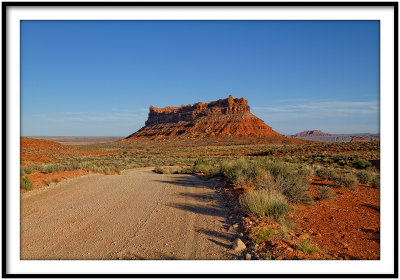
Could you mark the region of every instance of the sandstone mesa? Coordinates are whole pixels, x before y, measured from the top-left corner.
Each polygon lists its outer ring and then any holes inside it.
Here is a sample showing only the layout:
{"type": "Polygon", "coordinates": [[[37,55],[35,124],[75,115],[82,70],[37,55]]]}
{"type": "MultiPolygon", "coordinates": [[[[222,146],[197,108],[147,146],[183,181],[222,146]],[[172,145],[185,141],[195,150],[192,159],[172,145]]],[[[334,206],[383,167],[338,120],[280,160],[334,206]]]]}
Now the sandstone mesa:
{"type": "Polygon", "coordinates": [[[151,106],[148,117],[144,127],[126,138],[128,140],[145,139],[158,140],[174,138],[205,138],[209,137],[222,138],[236,137],[237,138],[272,138],[278,141],[291,142],[299,142],[299,140],[279,134],[257,117],[250,113],[250,107],[247,100],[243,98],[234,98],[230,94],[227,99],[221,99],[207,103],[200,102],[179,107],[171,107],[159,108],[151,106]]]}

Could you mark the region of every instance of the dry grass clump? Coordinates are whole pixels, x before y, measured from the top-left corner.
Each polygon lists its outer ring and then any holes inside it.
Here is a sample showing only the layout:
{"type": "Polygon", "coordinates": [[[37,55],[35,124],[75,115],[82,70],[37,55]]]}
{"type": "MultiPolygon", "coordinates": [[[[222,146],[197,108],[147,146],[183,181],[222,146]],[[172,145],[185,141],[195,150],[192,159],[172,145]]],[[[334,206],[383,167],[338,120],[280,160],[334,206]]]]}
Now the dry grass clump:
{"type": "Polygon", "coordinates": [[[339,176],[338,176],[335,181],[338,187],[350,188],[354,188],[357,186],[358,182],[358,180],[356,176],[352,174],[344,174],[339,176]]]}
{"type": "Polygon", "coordinates": [[[302,240],[299,249],[306,254],[313,254],[317,252],[321,252],[321,250],[319,246],[312,243],[311,239],[307,238],[302,240]]]}
{"type": "Polygon", "coordinates": [[[224,161],[220,166],[219,173],[223,176],[227,178],[230,182],[236,185],[256,185],[262,182],[266,173],[265,169],[262,168],[257,162],[253,162],[248,160],[244,158],[240,158],[240,159],[232,161],[224,161]]]}
{"type": "Polygon", "coordinates": [[[313,202],[312,196],[308,193],[309,189],[309,181],[303,178],[299,175],[295,173],[290,173],[283,176],[279,176],[276,180],[276,182],[281,188],[283,193],[287,198],[290,202],[306,204],[309,204],[313,202]]]}
{"type": "Polygon", "coordinates": [[[318,186],[317,191],[319,195],[320,199],[330,199],[335,197],[336,195],[336,194],[330,187],[326,186],[318,186]]]}
{"type": "Polygon", "coordinates": [[[243,210],[249,215],[256,216],[261,218],[266,217],[272,218],[278,221],[290,211],[290,208],[285,197],[281,194],[277,192],[268,190],[258,190],[245,193],[239,197],[239,202],[243,210]]]}
{"type": "Polygon", "coordinates": [[[324,179],[334,181],[338,176],[338,174],[333,170],[329,168],[323,167],[316,170],[316,176],[320,177],[324,179]]]}
{"type": "Polygon", "coordinates": [[[362,170],[357,173],[357,177],[360,183],[364,184],[368,184],[373,178],[373,175],[369,172],[365,170],[362,170]]]}
{"type": "Polygon", "coordinates": [[[311,177],[315,175],[315,171],[314,170],[311,166],[307,165],[300,165],[298,168],[298,174],[302,176],[311,177]]]}

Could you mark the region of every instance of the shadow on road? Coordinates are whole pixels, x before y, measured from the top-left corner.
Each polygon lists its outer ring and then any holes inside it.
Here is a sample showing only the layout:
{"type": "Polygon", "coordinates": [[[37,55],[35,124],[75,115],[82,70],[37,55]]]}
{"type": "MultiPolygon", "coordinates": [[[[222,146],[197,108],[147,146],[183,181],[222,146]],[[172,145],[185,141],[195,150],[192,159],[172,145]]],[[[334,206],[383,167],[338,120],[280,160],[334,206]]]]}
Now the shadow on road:
{"type": "Polygon", "coordinates": [[[232,234],[219,232],[214,230],[200,229],[199,229],[195,231],[199,233],[205,234],[211,237],[216,237],[222,239],[224,239],[230,242],[233,241],[234,237],[234,235],[232,234]]]}
{"type": "Polygon", "coordinates": [[[167,206],[182,210],[188,211],[199,214],[205,215],[216,216],[224,218],[226,218],[226,215],[224,215],[224,211],[218,207],[214,206],[202,206],[184,203],[170,203],[172,204],[167,204],[167,206]]]}
{"type": "Polygon", "coordinates": [[[186,197],[193,198],[200,201],[211,201],[216,200],[216,199],[215,195],[211,194],[201,194],[187,193],[183,192],[178,194],[177,195],[181,197],[186,197]]]}
{"type": "Polygon", "coordinates": [[[214,187],[210,184],[207,182],[199,178],[198,176],[194,175],[185,175],[185,177],[172,178],[169,180],[155,180],[153,181],[158,182],[166,184],[172,184],[180,186],[197,188],[201,188],[205,187],[207,188],[214,189],[214,187]]]}

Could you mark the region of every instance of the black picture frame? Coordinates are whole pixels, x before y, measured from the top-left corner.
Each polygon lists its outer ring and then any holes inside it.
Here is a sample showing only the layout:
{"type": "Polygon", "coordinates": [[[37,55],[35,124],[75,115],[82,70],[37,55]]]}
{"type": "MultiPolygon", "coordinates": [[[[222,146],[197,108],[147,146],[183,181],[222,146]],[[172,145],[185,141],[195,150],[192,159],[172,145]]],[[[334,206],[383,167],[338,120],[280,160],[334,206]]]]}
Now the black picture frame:
{"type": "Polygon", "coordinates": [[[2,2],[2,116],[2,220],[2,278],[66,278],[70,277],[87,278],[398,278],[398,171],[398,61],[398,2],[2,2]],[[219,6],[223,7],[236,6],[242,7],[249,6],[270,6],[299,7],[326,7],[330,6],[337,7],[370,7],[389,6],[394,8],[394,83],[394,166],[394,221],[394,238],[393,243],[394,247],[393,274],[303,274],[299,275],[289,274],[179,274],[105,274],[101,275],[97,274],[10,274],[7,268],[7,199],[7,159],[9,156],[7,153],[7,119],[8,112],[7,103],[7,52],[6,48],[7,34],[7,9],[16,6],[33,7],[42,7],[47,6],[56,7],[60,7],[64,6],[68,7],[125,6],[148,6],[171,7],[182,6],[215,7],[219,6]]]}

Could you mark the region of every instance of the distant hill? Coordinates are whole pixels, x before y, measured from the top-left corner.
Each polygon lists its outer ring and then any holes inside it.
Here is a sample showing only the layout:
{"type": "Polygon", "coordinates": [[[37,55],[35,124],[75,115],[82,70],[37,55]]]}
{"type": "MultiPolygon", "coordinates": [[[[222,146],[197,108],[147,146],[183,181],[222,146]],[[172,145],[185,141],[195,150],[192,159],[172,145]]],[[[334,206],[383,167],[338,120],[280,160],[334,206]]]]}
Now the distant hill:
{"type": "Polygon", "coordinates": [[[303,137],[320,136],[330,136],[330,134],[327,134],[319,130],[308,130],[310,131],[304,131],[299,133],[295,133],[297,134],[293,135],[293,137],[303,137]]]}
{"type": "Polygon", "coordinates": [[[380,134],[363,133],[347,134],[328,134],[323,132],[319,130],[312,130],[308,131],[304,131],[290,136],[292,137],[304,140],[318,141],[323,142],[359,142],[376,141],[380,141],[380,134]]]}
{"type": "Polygon", "coordinates": [[[114,142],[124,137],[121,136],[27,136],[28,138],[35,139],[40,139],[52,141],[60,143],[64,145],[77,145],[90,144],[101,143],[114,142]]]}

